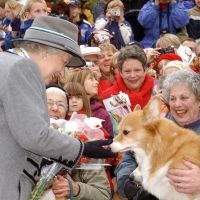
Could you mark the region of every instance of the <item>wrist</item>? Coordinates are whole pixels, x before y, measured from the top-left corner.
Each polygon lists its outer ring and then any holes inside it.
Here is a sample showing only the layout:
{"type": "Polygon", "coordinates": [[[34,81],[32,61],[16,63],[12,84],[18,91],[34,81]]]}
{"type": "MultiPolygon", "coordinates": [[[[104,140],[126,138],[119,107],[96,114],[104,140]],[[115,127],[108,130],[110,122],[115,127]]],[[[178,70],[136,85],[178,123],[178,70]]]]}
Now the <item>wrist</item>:
{"type": "Polygon", "coordinates": [[[74,186],[74,197],[77,197],[80,193],[80,186],[77,182],[74,186]]]}

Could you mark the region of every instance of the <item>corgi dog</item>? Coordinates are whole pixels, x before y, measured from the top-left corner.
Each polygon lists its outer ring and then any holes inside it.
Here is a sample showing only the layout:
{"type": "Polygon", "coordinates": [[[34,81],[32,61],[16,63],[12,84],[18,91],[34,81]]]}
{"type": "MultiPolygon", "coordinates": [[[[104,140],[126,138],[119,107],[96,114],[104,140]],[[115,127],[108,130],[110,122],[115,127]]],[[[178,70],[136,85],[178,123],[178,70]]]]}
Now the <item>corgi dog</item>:
{"type": "Polygon", "coordinates": [[[113,152],[117,152],[134,151],[138,166],[131,175],[133,175],[136,181],[140,181],[144,188],[146,190],[161,200],[200,200],[200,195],[190,195],[177,192],[174,187],[170,183],[167,175],[169,168],[187,169],[182,161],[186,160],[200,166],[200,137],[193,131],[180,127],[173,122],[165,118],[160,118],[160,110],[161,102],[159,97],[153,97],[142,111],[137,105],[134,111],[123,118],[119,125],[119,134],[114,138],[113,142],[110,146],[113,152]]]}

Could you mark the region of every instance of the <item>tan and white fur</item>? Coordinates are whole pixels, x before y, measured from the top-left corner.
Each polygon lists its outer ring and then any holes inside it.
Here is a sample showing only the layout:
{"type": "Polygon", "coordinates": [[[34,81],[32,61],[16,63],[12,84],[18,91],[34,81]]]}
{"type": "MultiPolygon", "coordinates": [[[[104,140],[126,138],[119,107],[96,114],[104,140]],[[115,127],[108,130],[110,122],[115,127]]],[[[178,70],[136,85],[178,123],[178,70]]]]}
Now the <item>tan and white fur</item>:
{"type": "Polygon", "coordinates": [[[173,122],[165,118],[160,118],[160,107],[161,103],[159,97],[154,97],[143,110],[137,107],[133,112],[124,117],[119,126],[119,134],[114,139],[113,143],[111,145],[112,152],[117,152],[134,151],[138,167],[134,170],[133,174],[136,180],[140,181],[146,190],[161,200],[200,200],[200,195],[190,195],[177,192],[173,186],[169,182],[169,180],[166,175],[170,167],[171,168],[186,169],[182,161],[187,160],[199,166],[200,166],[200,137],[195,132],[180,127],[173,122]]]}

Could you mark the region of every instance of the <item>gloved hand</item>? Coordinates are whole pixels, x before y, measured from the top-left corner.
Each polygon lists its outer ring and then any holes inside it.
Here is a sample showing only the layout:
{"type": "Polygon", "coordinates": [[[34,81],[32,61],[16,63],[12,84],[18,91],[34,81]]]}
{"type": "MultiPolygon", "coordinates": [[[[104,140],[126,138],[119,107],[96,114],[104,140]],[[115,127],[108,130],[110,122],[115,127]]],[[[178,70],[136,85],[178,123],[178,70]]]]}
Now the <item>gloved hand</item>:
{"type": "Polygon", "coordinates": [[[107,149],[102,146],[105,146],[110,144],[114,141],[111,139],[107,140],[99,140],[87,142],[84,144],[84,148],[83,155],[84,156],[92,158],[100,158],[104,159],[102,158],[116,157],[117,155],[117,153],[113,153],[110,149],[107,149]]]}
{"type": "Polygon", "coordinates": [[[21,22],[19,17],[16,16],[11,22],[11,24],[10,24],[12,28],[12,31],[19,31],[20,29],[21,22]]]}

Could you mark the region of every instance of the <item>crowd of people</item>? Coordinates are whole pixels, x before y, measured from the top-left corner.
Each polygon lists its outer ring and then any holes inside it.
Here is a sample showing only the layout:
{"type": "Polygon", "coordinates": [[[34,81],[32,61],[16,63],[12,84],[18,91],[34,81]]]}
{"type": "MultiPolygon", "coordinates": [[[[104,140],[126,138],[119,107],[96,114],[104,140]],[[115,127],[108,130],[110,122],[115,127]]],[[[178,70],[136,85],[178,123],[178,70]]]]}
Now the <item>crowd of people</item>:
{"type": "MultiPolygon", "coordinates": [[[[136,40],[134,36],[137,31],[126,16],[127,10],[127,1],[117,0],[99,0],[92,8],[87,6],[87,0],[59,0],[52,2],[41,0],[0,0],[0,79],[2,83],[0,93],[0,108],[1,150],[0,157],[2,161],[0,167],[3,172],[0,181],[0,198],[4,200],[16,199],[27,200],[41,176],[42,172],[53,162],[57,162],[63,165],[63,169],[54,177],[51,184],[44,192],[40,200],[70,198],[72,191],[74,199],[99,200],[121,199],[138,200],[149,200],[157,198],[145,191],[140,183],[136,183],[133,178],[128,176],[138,167],[133,152],[115,153],[111,152],[109,146],[118,132],[118,122],[104,104],[105,100],[121,93],[126,94],[129,98],[131,112],[138,103],[143,108],[147,105],[152,96],[158,95],[162,103],[161,108],[161,116],[171,120],[180,126],[200,133],[200,27],[200,0],[175,1],[171,0],[151,0],[143,2],[136,19],[142,28],[141,40],[136,40]],[[98,127],[104,133],[104,139],[98,139],[94,141],[85,141],[59,133],[59,127],[51,123],[51,119],[58,120],[70,121],[75,112],[88,118],[96,118],[102,120],[102,127],[98,127]],[[87,157],[100,164],[106,162],[106,166],[99,169],[80,169],[76,168],[82,157],[87,157]]],[[[190,194],[200,194],[200,167],[188,161],[182,161],[188,170],[170,169],[166,177],[178,192],[190,194]]]]}

